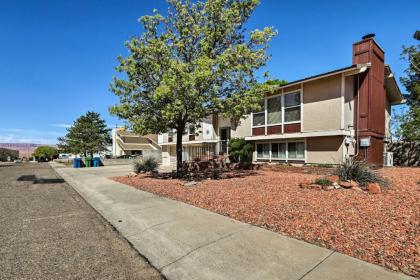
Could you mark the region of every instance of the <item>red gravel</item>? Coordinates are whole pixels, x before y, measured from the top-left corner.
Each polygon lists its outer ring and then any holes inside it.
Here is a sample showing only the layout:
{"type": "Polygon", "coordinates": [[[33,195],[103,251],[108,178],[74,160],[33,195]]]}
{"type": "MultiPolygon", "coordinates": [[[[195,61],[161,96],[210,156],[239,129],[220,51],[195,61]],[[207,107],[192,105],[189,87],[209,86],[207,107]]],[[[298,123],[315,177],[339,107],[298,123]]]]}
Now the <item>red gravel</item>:
{"type": "Polygon", "coordinates": [[[391,183],[391,189],[378,195],[372,195],[351,190],[343,190],[324,191],[299,188],[298,183],[311,181],[320,176],[292,171],[293,173],[262,170],[246,177],[217,180],[207,180],[191,187],[186,187],[181,180],[151,178],[145,175],[139,175],[135,177],[117,177],[113,180],[133,186],[139,189],[184,202],[222,214],[244,222],[264,227],[300,239],[373,263],[419,277],[420,270],[420,168],[391,168],[380,171],[391,183]]]}

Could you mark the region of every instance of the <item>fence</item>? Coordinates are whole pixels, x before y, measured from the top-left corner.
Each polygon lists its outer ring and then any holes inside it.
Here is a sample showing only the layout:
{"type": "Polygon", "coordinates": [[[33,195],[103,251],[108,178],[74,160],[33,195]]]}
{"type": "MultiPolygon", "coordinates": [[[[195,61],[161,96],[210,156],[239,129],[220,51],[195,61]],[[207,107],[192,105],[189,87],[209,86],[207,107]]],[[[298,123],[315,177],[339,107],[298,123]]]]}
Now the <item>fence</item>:
{"type": "Polygon", "coordinates": [[[393,142],[388,145],[388,151],[393,152],[393,158],[395,166],[420,166],[420,142],[393,142]]]}

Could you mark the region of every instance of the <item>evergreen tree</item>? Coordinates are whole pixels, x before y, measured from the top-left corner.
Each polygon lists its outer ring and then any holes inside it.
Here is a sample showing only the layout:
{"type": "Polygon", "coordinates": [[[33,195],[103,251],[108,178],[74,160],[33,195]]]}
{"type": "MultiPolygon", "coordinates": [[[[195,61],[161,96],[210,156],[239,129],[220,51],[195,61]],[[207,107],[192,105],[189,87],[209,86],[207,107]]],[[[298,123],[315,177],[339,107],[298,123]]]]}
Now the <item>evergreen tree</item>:
{"type": "Polygon", "coordinates": [[[94,153],[105,151],[111,142],[110,132],[104,120],[100,118],[100,113],[88,112],[86,114],[78,118],[71,127],[67,129],[67,133],[64,137],[60,137],[58,146],[60,150],[76,154],[80,154],[93,156],[94,153]]]}

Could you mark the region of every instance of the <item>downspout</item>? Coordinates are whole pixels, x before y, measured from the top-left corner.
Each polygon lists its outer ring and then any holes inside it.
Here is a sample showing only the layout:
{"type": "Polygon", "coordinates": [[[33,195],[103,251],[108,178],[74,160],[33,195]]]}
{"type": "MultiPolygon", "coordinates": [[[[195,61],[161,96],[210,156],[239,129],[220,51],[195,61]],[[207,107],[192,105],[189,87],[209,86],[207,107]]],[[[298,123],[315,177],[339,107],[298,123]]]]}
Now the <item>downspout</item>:
{"type": "Polygon", "coordinates": [[[356,154],[353,156],[354,158],[358,156],[360,150],[359,145],[359,141],[358,143],[359,137],[359,122],[360,112],[359,114],[360,106],[360,74],[365,72],[370,66],[371,68],[371,63],[366,63],[366,64],[362,66],[357,74],[357,108],[356,127],[355,125],[356,131],[356,154]]]}
{"type": "Polygon", "coordinates": [[[359,152],[359,141],[358,143],[359,137],[358,138],[359,128],[359,116],[360,98],[360,80],[359,82],[360,73],[358,73],[357,76],[357,108],[356,123],[356,127],[355,125],[356,131],[356,153],[352,156],[355,158],[358,156],[359,152]]]}

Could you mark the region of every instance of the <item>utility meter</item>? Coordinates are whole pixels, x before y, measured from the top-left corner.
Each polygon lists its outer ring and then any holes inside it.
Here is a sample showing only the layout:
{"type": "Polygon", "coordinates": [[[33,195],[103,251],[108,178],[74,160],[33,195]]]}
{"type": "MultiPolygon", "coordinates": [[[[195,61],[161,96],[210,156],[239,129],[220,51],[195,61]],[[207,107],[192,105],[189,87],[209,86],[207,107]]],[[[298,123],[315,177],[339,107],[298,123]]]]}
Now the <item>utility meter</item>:
{"type": "Polygon", "coordinates": [[[360,146],[363,147],[369,147],[370,145],[370,137],[363,137],[365,138],[360,138],[360,146]]]}

